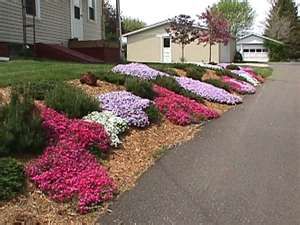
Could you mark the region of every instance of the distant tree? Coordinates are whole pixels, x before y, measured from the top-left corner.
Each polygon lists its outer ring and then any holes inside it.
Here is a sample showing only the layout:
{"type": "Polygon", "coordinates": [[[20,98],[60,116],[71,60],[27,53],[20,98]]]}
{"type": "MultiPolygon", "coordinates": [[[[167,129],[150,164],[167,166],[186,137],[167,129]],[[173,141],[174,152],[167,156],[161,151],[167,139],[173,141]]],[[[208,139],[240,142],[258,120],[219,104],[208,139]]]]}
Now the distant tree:
{"type": "MultiPolygon", "coordinates": [[[[266,23],[265,35],[267,36],[284,42],[287,47],[288,52],[282,55],[288,58],[300,58],[300,23],[298,19],[298,12],[296,4],[293,0],[271,0],[272,7],[268,17],[266,23]]],[[[271,53],[275,51],[278,51],[278,47],[272,48],[274,46],[269,43],[265,46],[268,47],[271,53]]],[[[274,55],[280,55],[279,52],[274,55]]]]}
{"type": "Polygon", "coordinates": [[[146,25],[146,23],[138,19],[129,17],[126,17],[122,18],[122,32],[123,34],[131,32],[145,27],[146,25]]]}
{"type": "Polygon", "coordinates": [[[196,38],[197,30],[194,26],[194,22],[195,22],[191,17],[187,15],[182,14],[180,15],[175,17],[171,19],[170,20],[170,26],[165,31],[171,35],[171,39],[173,43],[181,45],[182,54],[181,55],[181,62],[185,62],[185,47],[193,42],[196,38]]]}
{"type": "Polygon", "coordinates": [[[255,12],[248,1],[249,0],[220,0],[220,1],[212,7],[222,13],[227,20],[230,24],[230,30],[233,35],[237,36],[241,36],[253,25],[255,14],[255,12]]]}
{"type": "Polygon", "coordinates": [[[230,30],[229,23],[222,14],[217,10],[213,8],[209,8],[204,12],[198,16],[200,20],[204,23],[207,29],[201,29],[198,34],[198,44],[204,43],[205,45],[209,44],[209,62],[211,62],[211,52],[212,46],[218,43],[223,43],[227,45],[230,39],[230,30]]]}
{"type": "Polygon", "coordinates": [[[105,38],[108,40],[118,40],[117,29],[116,31],[117,23],[117,14],[116,10],[112,5],[109,0],[104,0],[104,5],[103,9],[104,21],[105,38]]]}

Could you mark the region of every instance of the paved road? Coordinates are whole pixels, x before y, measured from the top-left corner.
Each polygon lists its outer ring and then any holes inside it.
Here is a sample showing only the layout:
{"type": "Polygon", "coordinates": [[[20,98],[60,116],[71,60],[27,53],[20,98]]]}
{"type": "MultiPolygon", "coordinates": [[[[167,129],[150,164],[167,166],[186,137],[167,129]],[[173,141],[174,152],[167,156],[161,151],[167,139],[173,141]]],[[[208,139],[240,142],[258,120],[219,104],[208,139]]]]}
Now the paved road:
{"type": "Polygon", "coordinates": [[[250,224],[255,225],[300,225],[300,65],[273,65],[275,70],[274,75],[258,92],[255,96],[246,97],[245,104],[239,106],[231,112],[227,113],[220,119],[209,123],[201,134],[192,141],[170,152],[145,174],[135,189],[123,195],[112,207],[113,213],[100,219],[102,225],[232,225],[250,224]]]}

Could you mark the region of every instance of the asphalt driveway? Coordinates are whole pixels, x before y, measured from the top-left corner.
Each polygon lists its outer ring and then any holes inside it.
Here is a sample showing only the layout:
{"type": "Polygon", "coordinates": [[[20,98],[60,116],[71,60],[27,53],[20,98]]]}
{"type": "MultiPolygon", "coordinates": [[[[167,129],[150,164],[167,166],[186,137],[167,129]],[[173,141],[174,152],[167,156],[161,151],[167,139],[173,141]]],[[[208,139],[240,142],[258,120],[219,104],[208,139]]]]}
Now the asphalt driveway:
{"type": "Polygon", "coordinates": [[[250,224],[255,225],[300,225],[300,65],[284,64],[274,66],[274,75],[266,84],[259,89],[257,95],[246,97],[245,102],[221,118],[206,125],[201,134],[192,141],[171,151],[143,176],[138,185],[131,191],[122,195],[113,205],[112,212],[99,219],[101,225],[236,225],[250,224]]]}

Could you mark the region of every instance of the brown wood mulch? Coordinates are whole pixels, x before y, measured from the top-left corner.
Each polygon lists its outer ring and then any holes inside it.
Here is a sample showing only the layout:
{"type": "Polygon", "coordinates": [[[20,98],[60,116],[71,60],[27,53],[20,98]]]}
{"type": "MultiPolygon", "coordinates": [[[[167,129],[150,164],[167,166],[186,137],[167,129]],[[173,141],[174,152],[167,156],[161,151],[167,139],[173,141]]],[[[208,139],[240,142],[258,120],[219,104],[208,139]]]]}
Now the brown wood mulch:
{"type": "MultiPolygon", "coordinates": [[[[200,125],[193,125],[184,127],[175,125],[164,119],[160,124],[155,124],[146,129],[130,129],[123,139],[123,144],[120,148],[113,151],[107,160],[103,161],[103,165],[107,168],[110,175],[115,181],[119,188],[120,193],[130,189],[135,185],[138,179],[148,168],[154,164],[156,158],[160,156],[167,148],[187,141],[193,138],[196,133],[200,131],[200,125]]],[[[75,212],[75,203],[57,203],[51,200],[33,185],[32,183],[28,182],[28,189],[25,195],[22,195],[15,199],[9,202],[0,204],[0,224],[6,225],[42,225],[46,224],[59,225],[87,225],[94,224],[100,215],[106,211],[108,203],[93,212],[86,215],[81,215],[75,212]]],[[[69,81],[69,83],[84,90],[89,94],[93,96],[113,91],[124,90],[124,87],[119,86],[100,81],[98,83],[99,87],[92,87],[80,84],[79,80],[69,81]]]]}
{"type": "Polygon", "coordinates": [[[5,104],[9,102],[10,96],[10,88],[0,88],[0,105],[3,104],[5,104]]]}
{"type": "Polygon", "coordinates": [[[219,80],[221,79],[220,76],[217,75],[215,71],[211,70],[209,70],[207,69],[205,74],[202,76],[202,80],[204,81],[210,79],[215,79],[219,80]]]}

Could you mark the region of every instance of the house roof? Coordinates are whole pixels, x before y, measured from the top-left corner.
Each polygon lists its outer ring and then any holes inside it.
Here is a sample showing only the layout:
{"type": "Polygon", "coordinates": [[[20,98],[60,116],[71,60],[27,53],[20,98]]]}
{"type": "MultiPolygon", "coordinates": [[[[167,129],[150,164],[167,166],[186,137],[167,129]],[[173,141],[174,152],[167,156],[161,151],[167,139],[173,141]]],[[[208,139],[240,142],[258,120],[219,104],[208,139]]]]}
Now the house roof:
{"type": "MultiPolygon", "coordinates": [[[[134,35],[151,29],[165,25],[170,23],[170,20],[163,20],[165,21],[158,22],[153,24],[137,30],[124,34],[123,37],[126,37],[134,35]]],[[[194,25],[195,29],[196,28],[206,29],[206,27],[202,26],[194,25]]]]}
{"type": "Polygon", "coordinates": [[[169,20],[163,20],[165,21],[158,22],[153,24],[137,30],[124,34],[123,37],[127,37],[132,35],[146,31],[160,26],[165,25],[169,23],[169,20]]]}
{"type": "Polygon", "coordinates": [[[253,33],[246,35],[238,39],[238,42],[251,36],[254,36],[267,40],[280,44],[284,44],[283,42],[270,38],[266,36],[261,35],[253,33]]]}

